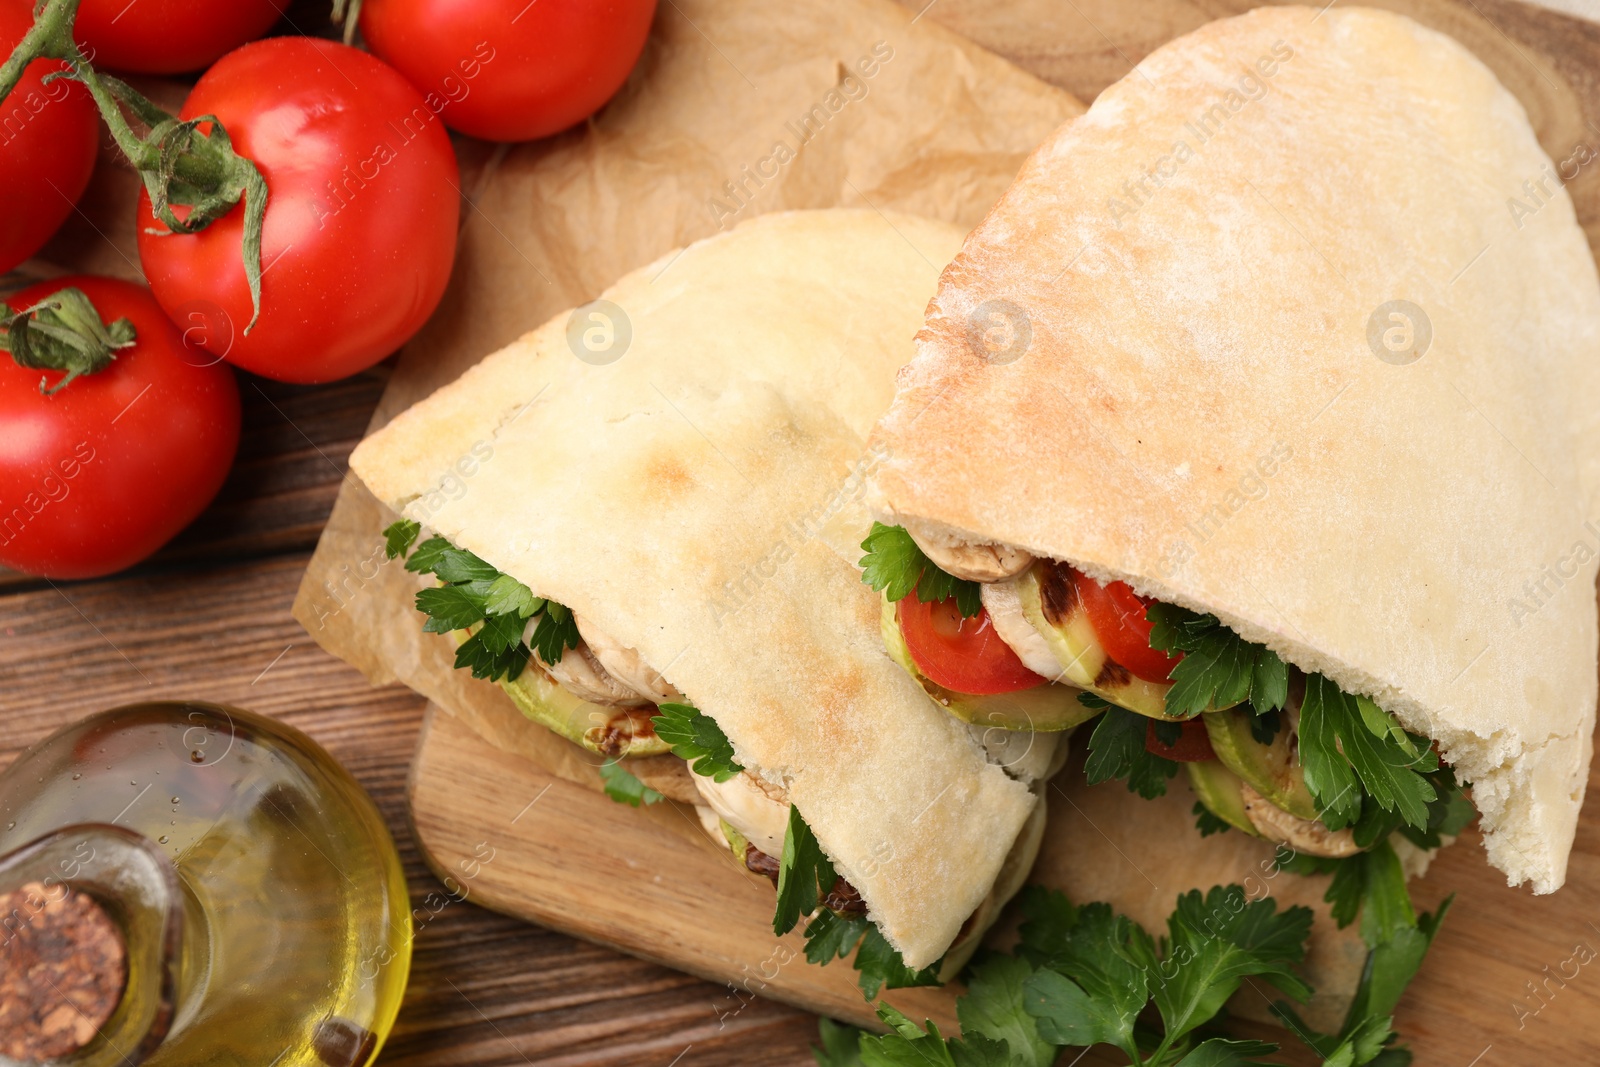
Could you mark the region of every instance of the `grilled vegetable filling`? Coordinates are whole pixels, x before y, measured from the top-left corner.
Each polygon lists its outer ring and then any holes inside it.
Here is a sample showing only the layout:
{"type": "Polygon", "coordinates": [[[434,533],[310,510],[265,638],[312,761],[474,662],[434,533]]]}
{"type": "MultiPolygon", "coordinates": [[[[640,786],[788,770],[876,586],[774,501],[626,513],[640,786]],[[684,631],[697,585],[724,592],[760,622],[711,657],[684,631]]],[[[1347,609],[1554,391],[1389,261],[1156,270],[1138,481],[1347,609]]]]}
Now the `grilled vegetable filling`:
{"type": "Polygon", "coordinates": [[[1181,764],[1187,766],[1204,832],[1233,828],[1317,857],[1339,858],[1370,850],[1397,832],[1424,849],[1463,829],[1473,809],[1427,739],[1409,732],[1367,698],[1346,693],[1324,676],[1301,674],[1264,646],[1246,641],[1210,616],[1140,597],[1122,582],[1103,584],[1064,563],[1030,558],[1016,550],[978,552],[943,545],[937,553],[967,574],[974,558],[995,574],[994,559],[1008,560],[1008,576],[980,583],[945,572],[905,529],[876,524],[864,543],[863,580],[884,595],[883,635],[890,654],[941,704],[962,720],[1013,729],[1059,730],[1096,717],[1086,767],[1091,781],[1119,778],[1146,797],[1161,795],[1181,764]]]}
{"type": "Polygon", "coordinates": [[[684,761],[693,775],[702,822],[751,873],[770,879],[778,893],[773,930],[781,936],[806,919],[807,959],[820,965],[854,954],[859,986],[869,999],[885,988],[940,984],[941,963],[913,972],[871,921],[859,892],[834,870],[784,788],[741,766],[727,737],[713,719],[696,708],[633,650],[616,642],[558,602],[536,596],[526,585],[438,535],[417,543],[421,524],[403,519],[384,530],[388,558],[404,558],[407,571],[434,575],[441,584],[418,593],[415,606],[428,617],[423,631],[455,635],[458,645],[455,666],[500,685],[526,717],[607,760],[599,769],[608,797],[635,806],[660,802],[665,797],[629,769],[631,759],[672,753],[684,761]]]}

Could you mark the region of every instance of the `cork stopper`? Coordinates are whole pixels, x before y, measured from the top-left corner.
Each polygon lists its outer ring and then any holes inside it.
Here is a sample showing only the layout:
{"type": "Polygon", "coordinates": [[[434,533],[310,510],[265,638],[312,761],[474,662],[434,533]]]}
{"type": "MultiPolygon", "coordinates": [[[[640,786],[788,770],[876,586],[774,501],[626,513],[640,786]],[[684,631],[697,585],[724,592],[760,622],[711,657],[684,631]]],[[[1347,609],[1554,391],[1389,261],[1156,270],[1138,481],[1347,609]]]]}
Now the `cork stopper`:
{"type": "Polygon", "coordinates": [[[91,897],[59,883],[50,886],[31,881],[16,890],[0,895],[0,1056],[26,1062],[47,1061],[72,1054],[87,1045],[115,1012],[127,982],[126,950],[121,931],[102,906],[91,897]]]}

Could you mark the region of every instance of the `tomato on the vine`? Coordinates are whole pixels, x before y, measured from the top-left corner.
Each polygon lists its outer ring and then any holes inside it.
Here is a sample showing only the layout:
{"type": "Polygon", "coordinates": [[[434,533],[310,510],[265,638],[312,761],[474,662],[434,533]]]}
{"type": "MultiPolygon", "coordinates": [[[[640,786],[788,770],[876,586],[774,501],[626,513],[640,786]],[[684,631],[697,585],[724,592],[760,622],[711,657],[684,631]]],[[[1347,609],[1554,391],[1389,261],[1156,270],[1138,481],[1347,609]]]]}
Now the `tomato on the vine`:
{"type": "Polygon", "coordinates": [[[41,379],[57,385],[63,373],[24,368],[0,353],[0,530],[0,563],[32,574],[69,579],[95,577],[126,568],[155,552],[205,508],[225,481],[240,435],[240,402],[233,372],[186,348],[180,334],[144,287],[116,279],[80,276],[59,278],[28,288],[7,300],[19,312],[68,286],[82,290],[107,324],[125,316],[136,331],[132,346],[121,349],[105,369],[74,378],[52,395],[41,394],[41,379]]]}
{"type": "Polygon", "coordinates": [[[344,378],[391,354],[422,326],[443,295],[453,261],[459,214],[458,169],[443,123],[405,79],[375,57],[331,41],[282,36],[248,44],[224,57],[200,79],[180,112],[184,119],[212,113],[224,125],[237,152],[258,166],[268,188],[263,238],[260,317],[251,330],[252,304],[242,251],[246,202],[195,234],[169,234],[153,216],[148,193],[141,193],[138,211],[140,260],[159,303],[179,324],[206,323],[201,341],[208,350],[247,370],[282,381],[309,383],[344,378]]]}
{"type": "Polygon", "coordinates": [[[642,51],[657,4],[653,0],[395,0],[363,0],[359,24],[371,51],[399,69],[420,92],[441,103],[444,122],[458,131],[493,141],[521,141],[550,135],[581,122],[608,101],[624,83],[642,51]]]}
{"type": "Polygon", "coordinates": [[[280,18],[289,0],[114,0],[81,0],[73,34],[94,65],[114,70],[150,74],[173,74],[199,70],[233,49],[266,33],[280,18]]]}
{"type": "Polygon", "coordinates": [[[1181,660],[1183,654],[1169,655],[1150,647],[1151,622],[1146,617],[1147,608],[1155,601],[1136,595],[1126,583],[1118,581],[1103,585],[1074,568],[1073,573],[1074,588],[1098,639],[1110,658],[1141,679],[1158,683],[1167,682],[1171,671],[1181,660]]]}
{"type": "Polygon", "coordinates": [[[1209,738],[1208,732],[1201,718],[1198,717],[1172,724],[1181,727],[1180,737],[1173,745],[1162,743],[1156,732],[1157,722],[1153,719],[1149,721],[1146,734],[1145,747],[1152,754],[1178,762],[1200,762],[1216,759],[1215,752],[1209,738]]]}
{"type": "MultiPolygon", "coordinates": [[[[44,85],[44,76],[70,67],[60,60],[37,59],[30,63],[9,95],[0,104],[0,274],[10,270],[36,252],[72,212],[92,173],[99,142],[97,111],[84,85],[60,78],[44,85]]],[[[10,54],[27,34],[33,23],[31,0],[0,0],[0,59],[10,54]]]]}
{"type": "Polygon", "coordinates": [[[1045,684],[1048,680],[1028,669],[994,629],[987,611],[980,608],[978,615],[963,618],[953,598],[927,604],[913,592],[898,603],[899,624],[911,658],[923,675],[942,687],[962,694],[981,695],[1015,692],[1045,684]]]}

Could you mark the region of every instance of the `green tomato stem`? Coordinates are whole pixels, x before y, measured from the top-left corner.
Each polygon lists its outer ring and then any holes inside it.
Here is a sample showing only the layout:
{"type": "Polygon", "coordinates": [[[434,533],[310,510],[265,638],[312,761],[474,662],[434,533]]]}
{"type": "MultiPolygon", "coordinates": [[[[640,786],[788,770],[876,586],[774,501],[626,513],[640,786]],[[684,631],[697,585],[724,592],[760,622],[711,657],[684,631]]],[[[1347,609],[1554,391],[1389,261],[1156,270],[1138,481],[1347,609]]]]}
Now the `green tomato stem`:
{"type": "Polygon", "coordinates": [[[259,319],[261,304],[261,246],[268,189],[257,166],[234,151],[228,133],[214,115],[179,121],[121,80],[97,73],[74,41],[73,31],[79,0],[46,0],[36,15],[34,25],[0,68],[0,103],[15,87],[29,63],[42,58],[62,60],[72,69],[46,75],[46,81],[64,78],[82,83],[89,91],[121,152],[139,172],[151,200],[152,211],[171,234],[192,234],[200,231],[244,201],[246,210],[241,252],[252,299],[252,316],[244,331],[247,336],[259,319]],[[129,113],[149,131],[141,136],[127,119],[129,113]],[[186,206],[191,210],[180,219],[171,206],[186,206]],[[201,125],[210,125],[210,132],[200,132],[201,125]]]}
{"type": "Polygon", "coordinates": [[[47,388],[46,379],[40,378],[40,392],[49,397],[79,377],[103,371],[115,359],[116,351],[130,346],[136,341],[133,323],[124,317],[107,324],[84,292],[69,286],[20,311],[15,311],[0,302],[0,352],[9,352],[16,363],[23,368],[65,371],[65,376],[52,388],[47,388]]]}

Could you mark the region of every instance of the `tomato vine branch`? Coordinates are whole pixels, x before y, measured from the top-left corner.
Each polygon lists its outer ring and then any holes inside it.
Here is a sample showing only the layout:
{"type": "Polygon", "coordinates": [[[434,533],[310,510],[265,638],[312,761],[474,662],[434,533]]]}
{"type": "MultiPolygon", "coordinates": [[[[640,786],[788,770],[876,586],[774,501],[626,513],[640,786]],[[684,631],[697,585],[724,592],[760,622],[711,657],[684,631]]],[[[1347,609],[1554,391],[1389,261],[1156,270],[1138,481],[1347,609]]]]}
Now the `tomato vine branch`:
{"type": "Polygon", "coordinates": [[[343,26],[343,42],[348,45],[352,44],[359,20],[362,0],[333,0],[332,22],[343,26]]]}
{"type": "Polygon", "coordinates": [[[46,82],[59,78],[80,82],[90,92],[119,149],[138,171],[150,197],[153,213],[172,234],[194,234],[230,212],[242,200],[246,207],[241,253],[252,299],[252,317],[244,332],[248,334],[260,316],[261,244],[268,189],[256,164],[236,153],[225,129],[213,114],[180,121],[120,80],[95,71],[72,35],[79,0],[46,0],[36,15],[34,25],[0,69],[0,102],[11,93],[29,63],[40,58],[62,60],[70,68],[47,75],[46,82]],[[128,120],[129,114],[146,132],[140,134],[128,120]],[[180,218],[173,207],[189,208],[180,218]]]}

